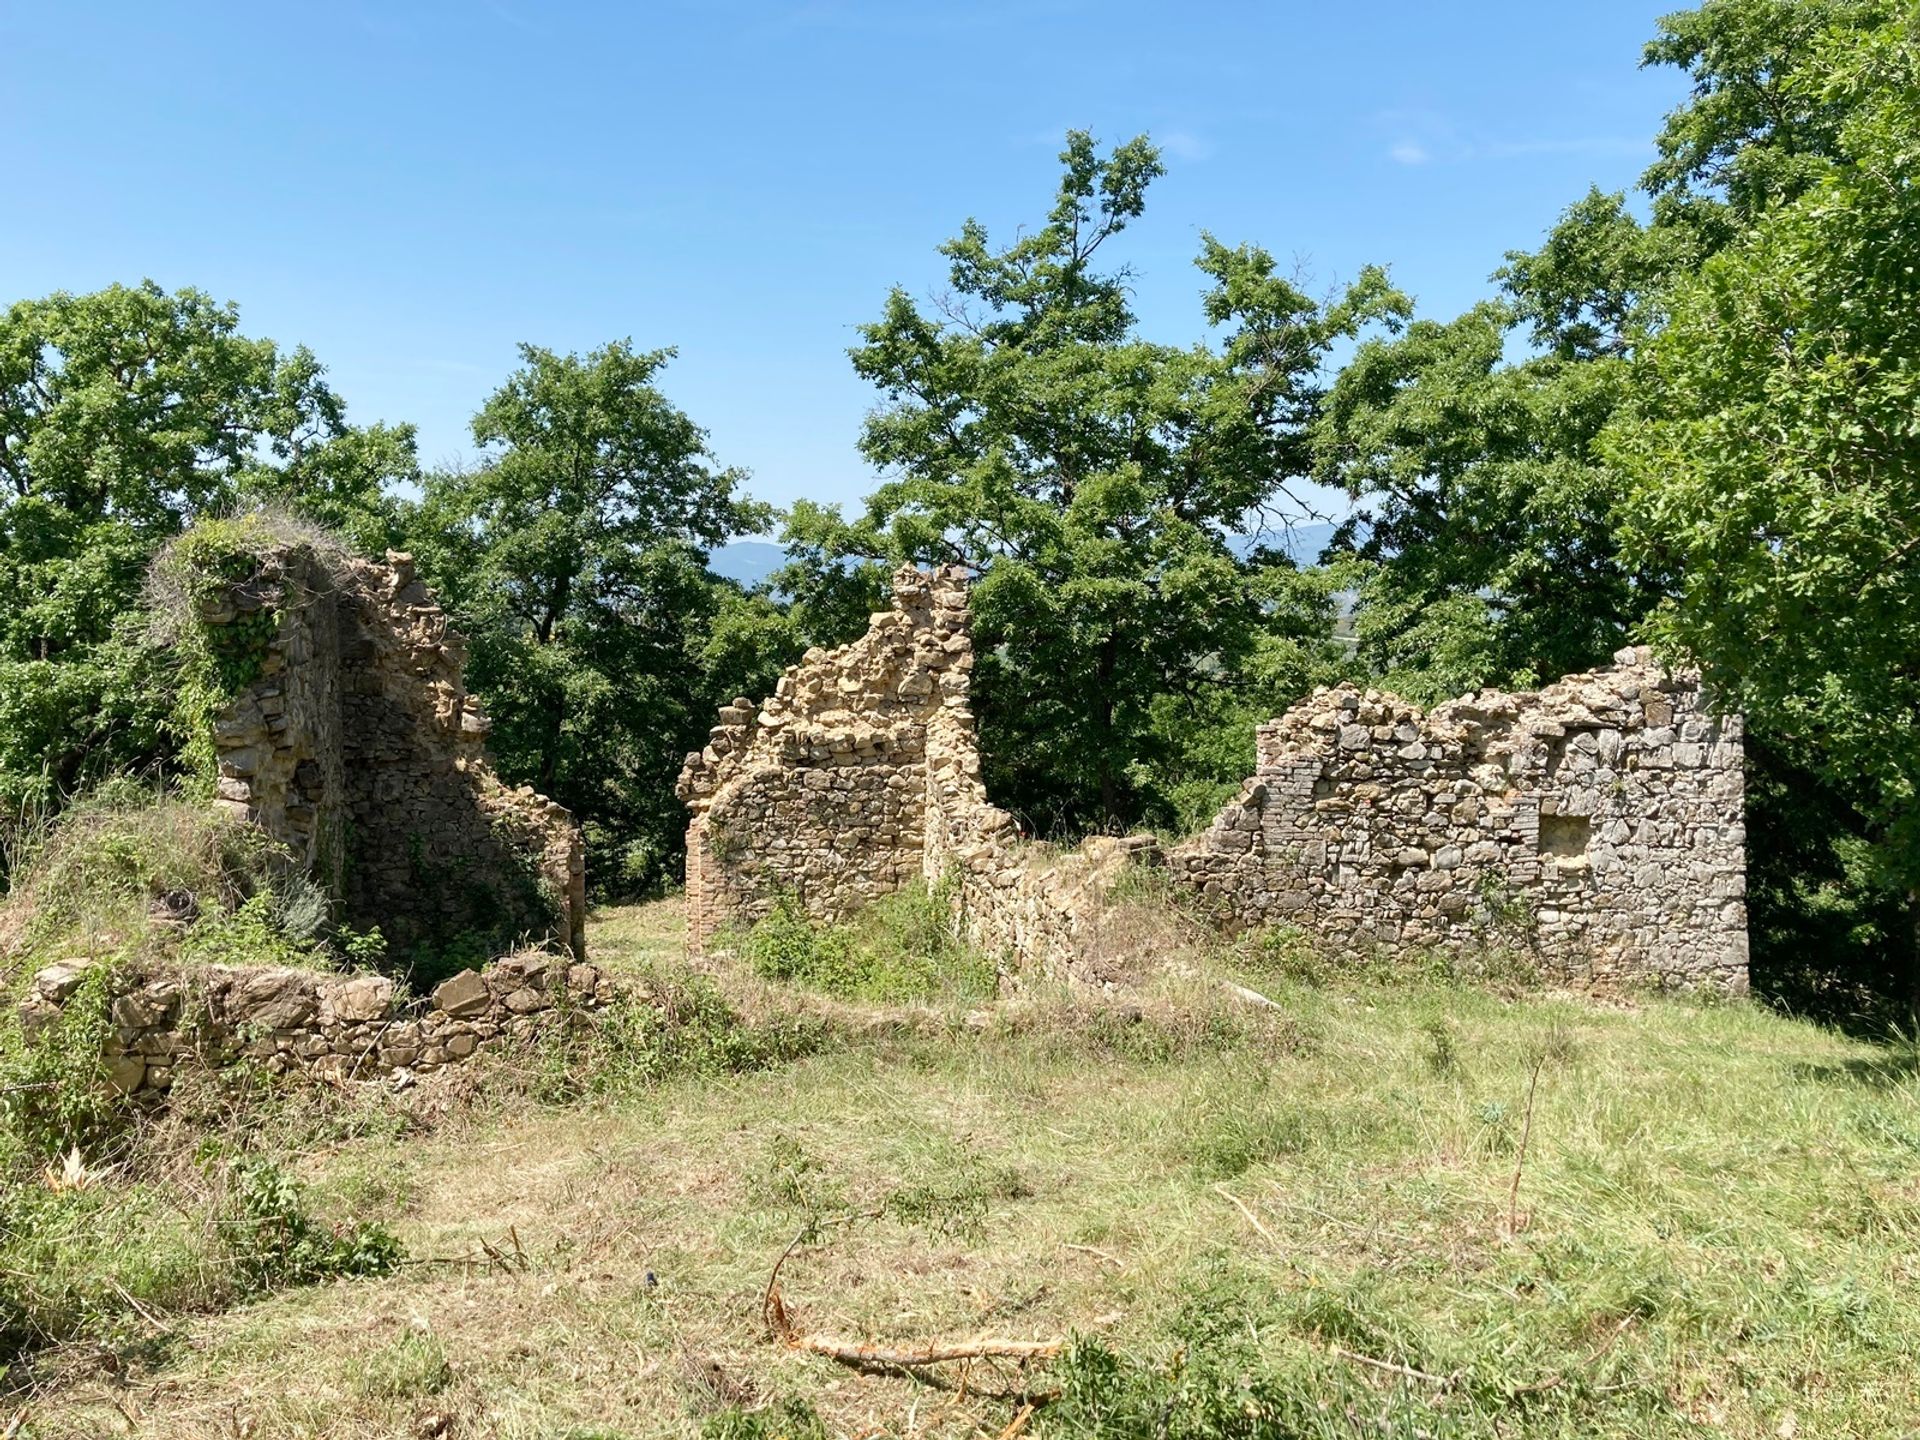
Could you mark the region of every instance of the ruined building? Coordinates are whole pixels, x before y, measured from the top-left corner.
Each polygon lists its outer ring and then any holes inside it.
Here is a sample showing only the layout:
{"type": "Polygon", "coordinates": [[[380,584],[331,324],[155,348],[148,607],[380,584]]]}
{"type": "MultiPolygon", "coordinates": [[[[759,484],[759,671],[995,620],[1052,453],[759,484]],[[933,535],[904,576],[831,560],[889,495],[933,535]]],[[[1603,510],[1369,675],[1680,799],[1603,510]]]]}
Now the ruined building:
{"type": "Polygon", "coordinates": [[[819,919],[838,919],[913,880],[952,881],[971,938],[995,954],[1088,982],[1105,979],[1103,891],[1128,858],[1161,864],[1229,929],[1284,921],[1347,951],[1522,949],[1544,972],[1568,982],[1602,987],[1637,982],[1743,990],[1746,971],[1740,721],[1708,710],[1694,675],[1663,671],[1644,650],[1622,651],[1614,666],[1521,696],[1488,691],[1423,712],[1393,697],[1348,686],[1320,693],[1259,730],[1256,772],[1208,830],[1162,856],[1148,839],[1095,839],[1069,855],[1028,843],[984,794],[967,684],[972,663],[963,572],[898,572],[893,605],[859,641],[791,666],[763,707],[742,699],[723,709],[706,750],[688,757],[679,792],[689,806],[687,904],[693,944],[765,914],[784,895],[819,919]]]}
{"type": "Polygon", "coordinates": [[[306,543],[267,548],[251,574],[200,599],[199,617],[217,653],[258,653],[252,676],[215,722],[217,806],[261,826],[288,846],[355,928],[378,926],[398,952],[472,938],[504,947],[553,938],[584,955],[585,867],[579,832],[566,810],[525,788],[509,788],[494,774],[484,753],[488,722],[463,683],[464,643],[414,572],[410,556],[389,551],[386,564],[321,553],[306,543]]]}

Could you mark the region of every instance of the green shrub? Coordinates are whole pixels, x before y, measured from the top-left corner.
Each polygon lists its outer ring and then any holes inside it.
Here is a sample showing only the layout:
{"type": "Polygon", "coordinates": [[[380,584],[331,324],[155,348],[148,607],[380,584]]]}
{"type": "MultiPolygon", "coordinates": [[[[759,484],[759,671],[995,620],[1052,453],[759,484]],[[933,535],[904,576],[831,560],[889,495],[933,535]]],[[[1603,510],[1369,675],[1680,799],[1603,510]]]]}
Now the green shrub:
{"type": "Polygon", "coordinates": [[[269,1158],[251,1157],[229,1163],[225,1206],[220,1220],[221,1234],[236,1277],[246,1294],[295,1286],[341,1276],[375,1276],[390,1273],[404,1256],[399,1241],[381,1224],[359,1221],[329,1226],[310,1215],[297,1182],[269,1158]]]}
{"type": "Polygon", "coordinates": [[[97,1168],[63,1183],[34,1173],[0,1180],[0,1370],[18,1363],[42,1346],[81,1339],[109,1342],[133,1325],[149,1326],[156,1317],[215,1309],[262,1293],[342,1277],[389,1274],[402,1258],[401,1246],[385,1227],[357,1220],[330,1225],[313,1214],[303,1192],[279,1166],[262,1157],[206,1165],[193,1183],[139,1178],[137,1164],[106,1172],[97,1168]]]}
{"type": "Polygon", "coordinates": [[[108,1085],[102,1051],[109,1032],[110,966],[96,964],[66,1002],[59,1016],[29,1040],[16,1023],[0,1027],[0,1179],[77,1147],[94,1155],[127,1124],[127,1112],[108,1085]]]}
{"type": "Polygon", "coordinates": [[[556,1104],[584,1096],[635,1093],[681,1075],[720,1075],[750,1072],[804,1056],[825,1047],[829,1033],[823,1022],[807,1016],[778,1016],[753,1024],[738,1014],[710,978],[689,972],[675,975],[659,973],[639,977],[611,1005],[598,1011],[571,1011],[543,1029],[534,1043],[531,1089],[535,1097],[556,1104]]]}
{"type": "Polygon", "coordinates": [[[205,915],[185,930],[178,950],[181,961],[193,965],[243,966],[247,965],[294,966],[314,961],[313,948],[296,943],[278,926],[273,894],[261,893],[248,897],[235,909],[205,915]]]}
{"type": "Polygon", "coordinates": [[[1238,1178],[1256,1165],[1307,1149],[1312,1133],[1307,1118],[1295,1109],[1255,1104],[1235,1104],[1204,1117],[1186,1142],[1187,1157],[1197,1178],[1207,1181],[1222,1181],[1238,1178]]]}
{"type": "Polygon", "coordinates": [[[730,1406],[705,1420],[700,1429],[701,1440],[828,1440],[831,1432],[810,1402],[790,1395],[760,1409],[730,1406]]]}

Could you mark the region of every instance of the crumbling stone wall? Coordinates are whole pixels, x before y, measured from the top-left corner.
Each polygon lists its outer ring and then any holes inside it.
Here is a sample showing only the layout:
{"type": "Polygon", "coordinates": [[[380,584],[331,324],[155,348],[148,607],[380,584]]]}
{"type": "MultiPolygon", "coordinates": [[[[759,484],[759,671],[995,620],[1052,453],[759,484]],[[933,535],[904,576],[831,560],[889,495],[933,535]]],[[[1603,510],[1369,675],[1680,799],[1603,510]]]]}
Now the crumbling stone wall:
{"type": "Polygon", "coordinates": [[[1614,665],[1523,695],[1486,690],[1425,712],[1391,695],[1347,685],[1320,693],[1258,730],[1256,772],[1206,832],[1167,857],[1174,875],[1203,894],[1232,925],[1290,922],[1345,947],[1479,951],[1491,944],[1514,945],[1559,979],[1601,987],[1635,980],[1743,991],[1747,964],[1741,721],[1712,714],[1695,674],[1666,672],[1644,648],[1620,651],[1614,665]]]}
{"type": "Polygon", "coordinates": [[[217,806],[260,825],[289,846],[357,928],[377,925],[401,953],[475,933],[510,941],[556,939],[584,955],[585,869],[580,834],[566,811],[525,787],[507,788],[492,771],[484,749],[489,723],[462,680],[466,646],[414,572],[410,556],[390,551],[385,564],[320,553],[295,543],[264,552],[253,575],[203,602],[200,618],[218,645],[225,630],[230,651],[262,632],[257,674],[215,721],[217,806]]]}
{"type": "Polygon", "coordinates": [[[986,800],[968,692],[972,658],[965,572],[957,566],[927,574],[907,566],[894,575],[892,610],[872,617],[867,635],[834,651],[814,650],[786,671],[763,708],[741,698],[722,710],[705,749],[688,757],[677,791],[690,808],[686,891],[690,940],[697,950],[723,928],[760,919],[786,894],[816,919],[837,920],[917,879],[934,886],[953,879],[957,909],[974,944],[1040,968],[1089,980],[1105,979],[1108,957],[1095,940],[1106,912],[1100,898],[1126,859],[1128,843],[1102,839],[1067,854],[1022,842],[1013,818],[986,800]]]}
{"type": "Polygon", "coordinates": [[[894,609],[873,617],[867,636],[831,652],[815,649],[786,671],[763,708],[743,698],[722,709],[705,750],[689,756],[676,791],[690,808],[686,889],[690,938],[697,949],[725,925],[761,919],[784,894],[818,917],[840,919],[925,873],[929,720],[950,700],[963,704],[972,658],[963,591],[950,576],[932,580],[909,567],[896,574],[894,609]]]}
{"type": "MultiPolygon", "coordinates": [[[[1599,986],[1646,980],[1743,990],[1747,973],[1740,720],[1714,716],[1692,674],[1666,672],[1636,649],[1606,668],[1523,696],[1488,691],[1423,712],[1389,695],[1347,687],[1323,692],[1259,729],[1257,772],[1207,831],[1163,857],[1175,883],[1191,887],[1229,929],[1284,921],[1342,947],[1396,951],[1430,947],[1474,954],[1508,945],[1560,979],[1599,986]]],[[[762,917],[784,893],[819,920],[839,919],[914,879],[958,879],[958,905],[971,939],[990,951],[1075,980],[1107,984],[1130,958],[1115,952],[1107,890],[1128,863],[1163,863],[1152,840],[1095,838],[1068,854],[1022,841],[1013,819],[986,799],[967,688],[972,661],[963,571],[897,573],[892,612],[873,616],[867,636],[835,651],[813,651],[786,672],[764,708],[742,699],[725,708],[705,750],[688,758],[678,791],[689,806],[687,908],[696,948],[726,926],[762,917]]]]}
{"type": "MultiPolygon", "coordinates": [[[[388,977],[273,967],[213,967],[134,980],[111,1000],[104,1053],[107,1078],[118,1092],[144,1102],[160,1101],[184,1066],[220,1067],[247,1058],[274,1074],[303,1073],[330,1080],[407,1080],[460,1061],[493,1046],[526,1039],[560,1014],[601,1009],[615,999],[614,985],[597,966],[532,951],[450,977],[422,999],[407,1000],[388,977]]],[[[31,1037],[58,1018],[87,975],[86,961],[50,966],[34,977],[18,1010],[23,1033],[31,1037]]]]}

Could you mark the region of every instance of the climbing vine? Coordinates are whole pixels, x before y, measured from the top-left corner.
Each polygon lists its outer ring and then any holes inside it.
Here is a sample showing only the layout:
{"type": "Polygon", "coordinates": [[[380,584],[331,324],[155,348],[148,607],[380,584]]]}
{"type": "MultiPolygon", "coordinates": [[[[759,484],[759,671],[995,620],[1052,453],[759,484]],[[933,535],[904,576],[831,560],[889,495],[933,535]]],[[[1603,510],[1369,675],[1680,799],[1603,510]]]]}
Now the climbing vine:
{"type": "Polygon", "coordinates": [[[170,724],[181,740],[181,759],[193,787],[211,793],[218,770],[213,727],[218,716],[262,674],[282,616],[272,604],[226,613],[233,591],[259,574],[261,550],[271,541],[249,517],[236,520],[211,519],[200,522],[174,540],[160,562],[166,627],[179,664],[170,724]]]}

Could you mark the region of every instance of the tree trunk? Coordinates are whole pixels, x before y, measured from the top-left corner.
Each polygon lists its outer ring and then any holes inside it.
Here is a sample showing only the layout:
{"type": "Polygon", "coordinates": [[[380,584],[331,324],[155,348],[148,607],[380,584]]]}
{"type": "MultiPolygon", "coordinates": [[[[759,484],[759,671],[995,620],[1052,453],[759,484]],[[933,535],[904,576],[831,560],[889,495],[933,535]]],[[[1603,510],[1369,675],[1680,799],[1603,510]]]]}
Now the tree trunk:
{"type": "Polygon", "coordinates": [[[1118,639],[1115,632],[1109,631],[1101,645],[1097,665],[1097,688],[1096,711],[1101,818],[1102,827],[1111,829],[1119,823],[1119,801],[1117,778],[1114,771],[1113,740],[1114,697],[1113,682],[1117,666],[1118,639]]]}

